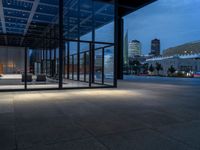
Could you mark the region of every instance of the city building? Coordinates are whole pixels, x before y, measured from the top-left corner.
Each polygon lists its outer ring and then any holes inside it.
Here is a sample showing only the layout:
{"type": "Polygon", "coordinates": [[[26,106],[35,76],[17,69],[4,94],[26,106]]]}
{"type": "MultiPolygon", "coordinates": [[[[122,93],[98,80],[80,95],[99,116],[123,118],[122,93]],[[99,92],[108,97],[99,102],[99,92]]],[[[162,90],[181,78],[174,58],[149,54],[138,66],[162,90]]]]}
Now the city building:
{"type": "Polygon", "coordinates": [[[151,41],[151,50],[150,55],[155,56],[160,56],[160,40],[159,39],[155,39],[151,41]]]}
{"type": "MultiPolygon", "coordinates": [[[[200,72],[200,54],[192,54],[188,55],[181,55],[173,56],[163,57],[159,57],[148,59],[146,61],[149,65],[150,66],[152,65],[155,69],[157,63],[161,64],[162,68],[162,69],[159,74],[162,75],[167,76],[169,72],[168,73],[168,69],[172,66],[176,71],[177,72],[186,73],[190,73],[192,74],[196,72],[200,72]]],[[[155,74],[156,74],[156,69],[155,72],[154,70],[155,74]]]]}
{"type": "Polygon", "coordinates": [[[141,45],[140,41],[136,40],[132,40],[129,44],[128,55],[129,58],[132,58],[136,56],[140,56],[141,54],[141,45]]]}
{"type": "Polygon", "coordinates": [[[171,56],[178,55],[182,55],[189,54],[187,55],[194,54],[199,54],[200,52],[200,41],[194,41],[196,42],[192,42],[180,45],[175,47],[169,48],[163,51],[163,56],[171,56]]]}
{"type": "Polygon", "coordinates": [[[117,87],[117,79],[122,79],[123,69],[123,17],[128,14],[155,1],[156,0],[149,0],[135,1],[131,2],[127,0],[43,0],[0,0],[0,47],[0,91],[23,90],[65,89],[70,88],[81,88],[112,87],[117,87]],[[103,74],[98,78],[98,82],[95,80],[98,74],[100,70],[103,74]],[[108,49],[110,52],[109,57],[105,55],[108,49]],[[105,26],[107,30],[112,32],[105,32],[105,26]],[[95,63],[96,65],[98,69],[95,69],[95,63]]]}

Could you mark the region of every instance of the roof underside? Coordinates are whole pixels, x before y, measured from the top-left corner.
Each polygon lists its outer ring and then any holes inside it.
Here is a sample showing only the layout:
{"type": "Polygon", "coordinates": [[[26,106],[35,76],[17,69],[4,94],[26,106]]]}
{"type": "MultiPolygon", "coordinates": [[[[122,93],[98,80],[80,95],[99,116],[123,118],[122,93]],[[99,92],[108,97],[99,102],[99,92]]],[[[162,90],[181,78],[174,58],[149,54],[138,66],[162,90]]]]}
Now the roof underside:
{"type": "Polygon", "coordinates": [[[156,1],[158,0],[118,0],[119,2],[119,14],[120,16],[124,16],[129,14],[143,7],[156,1]]]}
{"type": "MultiPolygon", "coordinates": [[[[51,33],[50,31],[54,32],[54,38],[58,33],[58,24],[59,0],[0,0],[0,45],[10,45],[25,46],[34,43],[32,38],[28,38],[20,37],[18,36],[43,37],[51,33]],[[7,36],[11,34],[13,36],[7,36]]],[[[77,32],[79,32],[79,35],[83,35],[91,31],[92,15],[95,15],[95,28],[98,28],[110,22],[114,19],[114,9],[112,0],[94,0],[95,2],[94,9],[94,13],[92,13],[92,9],[91,0],[64,0],[64,15],[65,13],[64,22],[64,34],[68,38],[77,38],[77,32]],[[77,21],[80,21],[80,26],[78,31],[77,21]],[[77,5],[78,1],[80,1],[80,6],[77,5]]],[[[151,0],[132,0],[131,4],[129,0],[119,0],[119,15],[123,16],[136,10],[154,1],[151,0]]]]}

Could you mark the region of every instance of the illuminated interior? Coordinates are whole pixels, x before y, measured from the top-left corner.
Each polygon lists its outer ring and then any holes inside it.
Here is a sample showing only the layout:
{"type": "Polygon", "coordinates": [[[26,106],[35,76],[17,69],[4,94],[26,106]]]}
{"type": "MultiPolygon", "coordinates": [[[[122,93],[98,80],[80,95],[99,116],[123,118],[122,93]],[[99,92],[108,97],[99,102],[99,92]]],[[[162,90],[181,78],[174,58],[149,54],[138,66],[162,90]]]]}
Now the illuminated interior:
{"type": "Polygon", "coordinates": [[[117,87],[117,53],[119,38],[118,39],[119,26],[117,17],[121,17],[143,6],[152,2],[151,0],[135,1],[129,6],[128,1],[100,0],[1,0],[0,3],[0,90],[14,90],[19,89],[23,90],[42,89],[51,89],[97,87],[117,87]]]}

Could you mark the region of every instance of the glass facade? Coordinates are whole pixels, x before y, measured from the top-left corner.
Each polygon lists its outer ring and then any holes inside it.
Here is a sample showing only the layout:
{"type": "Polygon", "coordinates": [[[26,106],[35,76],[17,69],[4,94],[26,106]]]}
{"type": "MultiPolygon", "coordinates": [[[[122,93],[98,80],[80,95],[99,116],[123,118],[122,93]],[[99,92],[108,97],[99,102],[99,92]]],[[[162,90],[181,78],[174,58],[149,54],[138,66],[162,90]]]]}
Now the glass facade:
{"type": "Polygon", "coordinates": [[[22,0],[2,0],[0,3],[0,59],[0,90],[22,90],[26,89],[30,90],[39,89],[77,88],[94,87],[101,87],[114,86],[115,78],[114,74],[115,70],[114,64],[115,48],[115,2],[113,1],[105,2],[107,1],[81,0],[36,0],[32,1],[22,0]]]}

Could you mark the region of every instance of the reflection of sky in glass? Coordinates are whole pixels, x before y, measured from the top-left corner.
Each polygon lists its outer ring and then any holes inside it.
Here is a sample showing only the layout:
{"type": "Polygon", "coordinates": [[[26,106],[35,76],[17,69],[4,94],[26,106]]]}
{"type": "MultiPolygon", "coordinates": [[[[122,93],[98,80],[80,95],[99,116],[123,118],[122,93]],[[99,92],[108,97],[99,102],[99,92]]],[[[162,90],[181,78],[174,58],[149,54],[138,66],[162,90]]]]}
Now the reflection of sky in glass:
{"type": "Polygon", "coordinates": [[[188,42],[200,40],[200,21],[199,17],[200,13],[200,0],[159,0],[125,17],[125,33],[128,29],[129,35],[129,41],[135,39],[141,41],[142,45],[142,50],[144,54],[149,53],[150,49],[150,43],[152,39],[157,38],[161,40],[161,50],[171,47],[183,44],[188,42]]]}
{"type": "Polygon", "coordinates": [[[114,42],[114,23],[112,22],[96,30],[95,35],[95,41],[103,42],[107,42],[112,43],[114,42]]]}
{"type": "MultiPolygon", "coordinates": [[[[114,23],[112,22],[100,28],[96,29],[95,34],[95,41],[102,42],[106,42],[113,43],[114,41],[114,23]]],[[[91,41],[92,40],[92,36],[91,32],[87,34],[86,34],[81,37],[81,40],[91,41]]]]}
{"type": "MultiPolygon", "coordinates": [[[[108,24],[104,26],[103,26],[100,28],[96,29],[95,34],[95,41],[98,42],[104,42],[113,43],[114,41],[114,23],[112,22],[108,24]]],[[[70,42],[70,54],[76,54],[77,52],[77,43],[75,42],[70,42]]],[[[81,44],[80,42],[80,51],[88,51],[89,49],[89,43],[82,42],[81,44]]],[[[80,39],[84,41],[92,41],[91,36],[91,32],[87,34],[82,36],[80,39]]],[[[95,44],[95,48],[106,46],[108,45],[106,44],[95,44]]],[[[67,43],[65,44],[66,46],[67,48],[67,43]]]]}

